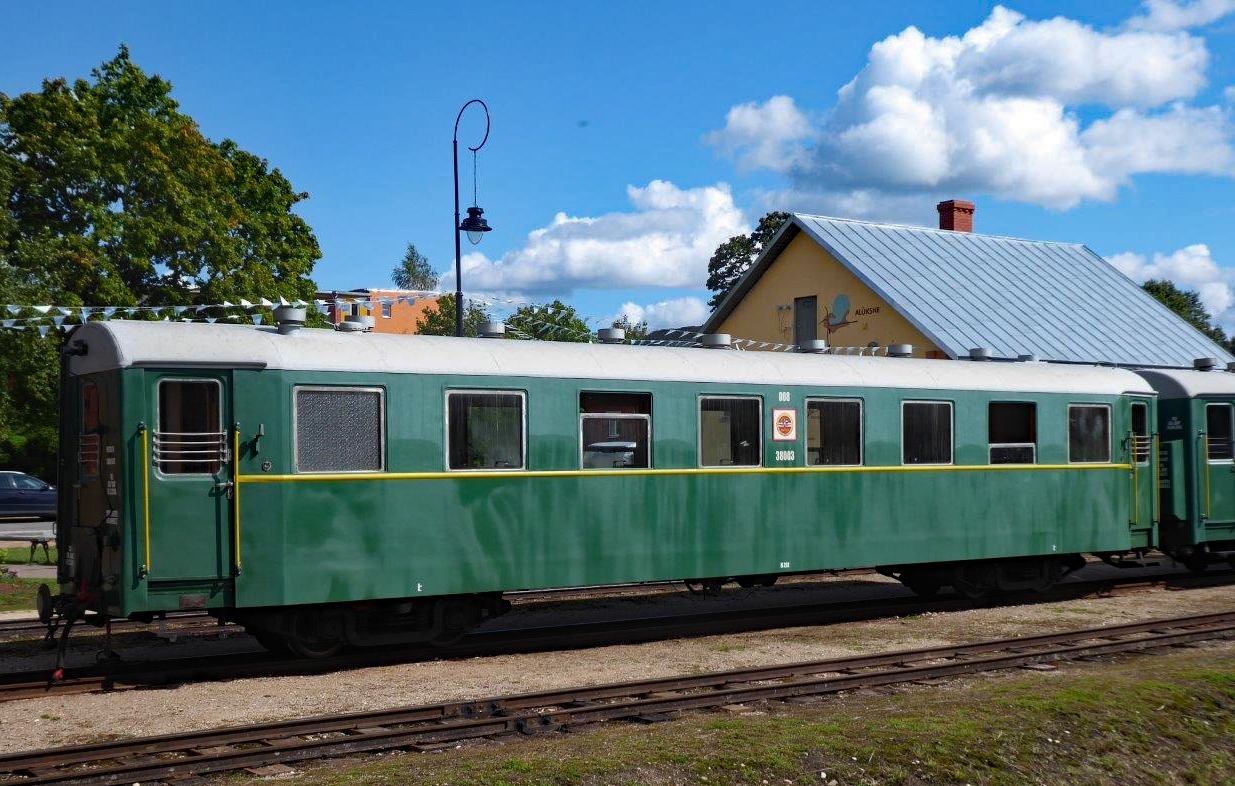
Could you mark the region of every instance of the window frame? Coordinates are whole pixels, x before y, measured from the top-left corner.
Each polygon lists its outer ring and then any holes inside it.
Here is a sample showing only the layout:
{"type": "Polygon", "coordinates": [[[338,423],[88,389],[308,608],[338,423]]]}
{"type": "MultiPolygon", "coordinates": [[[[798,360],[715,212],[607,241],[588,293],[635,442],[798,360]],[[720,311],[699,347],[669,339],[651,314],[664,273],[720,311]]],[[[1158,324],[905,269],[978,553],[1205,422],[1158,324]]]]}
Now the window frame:
{"type": "Polygon", "coordinates": [[[393,303],[389,301],[382,301],[380,304],[380,311],[382,319],[392,319],[393,303]]]}
{"type": "Polygon", "coordinates": [[[1038,416],[1038,402],[1030,400],[1022,400],[992,399],[987,402],[987,436],[988,440],[987,461],[989,466],[1032,466],[1038,464],[1037,442],[1039,421],[1038,416]],[[991,424],[990,407],[997,404],[1030,405],[1033,409],[1034,442],[1028,443],[990,442],[991,424]],[[997,465],[991,461],[991,451],[997,447],[1031,447],[1034,455],[1031,462],[1007,462],[997,465]]]}
{"type": "Polygon", "coordinates": [[[955,402],[947,399],[901,399],[900,413],[901,466],[954,466],[956,457],[955,426],[955,402]],[[945,462],[906,462],[905,419],[905,406],[911,404],[947,405],[949,414],[949,460],[945,462]]]}
{"type": "Polygon", "coordinates": [[[1224,459],[1210,459],[1209,454],[1209,408],[1214,407],[1223,407],[1227,409],[1228,419],[1231,423],[1232,442],[1235,442],[1235,403],[1218,401],[1205,402],[1205,435],[1206,463],[1210,465],[1230,465],[1235,464],[1235,444],[1228,449],[1232,454],[1232,458],[1224,459]]]}
{"type": "Polygon", "coordinates": [[[647,467],[605,468],[590,468],[585,471],[609,472],[625,470],[634,470],[651,469],[655,467],[653,451],[654,445],[651,416],[647,414],[637,413],[582,413],[578,415],[579,452],[578,466],[580,470],[584,470],[583,459],[585,448],[583,434],[584,419],[607,419],[640,420],[645,421],[647,425],[647,467]]]}
{"type": "Polygon", "coordinates": [[[526,390],[471,388],[447,388],[444,392],[443,426],[444,432],[443,449],[443,463],[445,471],[453,473],[498,472],[528,472],[528,399],[526,390]],[[520,399],[521,429],[521,466],[506,468],[487,467],[475,468],[451,468],[450,463],[450,396],[455,394],[488,395],[517,395],[520,399]]]}
{"type": "Polygon", "coordinates": [[[1113,431],[1112,408],[1110,404],[1096,403],[1067,403],[1067,420],[1065,426],[1067,433],[1068,463],[1078,465],[1096,465],[1112,463],[1113,455],[1113,431]],[[1106,459],[1097,461],[1073,461],[1072,453],[1071,411],[1075,408],[1097,408],[1104,409],[1107,414],[1107,424],[1106,459]]]}
{"type": "Polygon", "coordinates": [[[696,399],[696,467],[702,469],[737,470],[757,468],[762,468],[766,466],[766,462],[764,453],[765,443],[763,432],[764,426],[763,416],[764,406],[763,396],[759,394],[709,394],[699,393],[696,399]],[[759,443],[757,452],[759,463],[754,465],[703,465],[702,460],[702,404],[705,399],[724,399],[755,400],[758,405],[758,413],[757,418],[759,443]]]}
{"type": "Polygon", "coordinates": [[[812,467],[858,467],[865,466],[865,412],[864,399],[855,397],[808,396],[804,400],[803,409],[806,421],[803,438],[803,447],[805,454],[805,466],[812,467]],[[859,454],[859,462],[855,464],[835,464],[811,463],[810,457],[809,434],[810,404],[813,402],[857,403],[859,408],[858,424],[859,428],[858,440],[859,454]]]}
{"type": "Polygon", "coordinates": [[[387,452],[387,426],[386,389],[382,386],[331,385],[312,384],[292,384],[292,393],[293,472],[297,474],[312,475],[335,474],[368,474],[386,472],[388,467],[387,452]],[[313,392],[330,392],[377,393],[379,404],[379,449],[380,467],[376,469],[342,470],[304,470],[300,468],[300,462],[298,418],[298,398],[297,393],[302,390],[313,392]]]}
{"type": "Polygon", "coordinates": [[[216,477],[234,461],[227,439],[229,430],[225,421],[224,392],[222,380],[212,377],[164,377],[157,380],[155,394],[155,427],[152,431],[150,464],[154,467],[156,478],[163,479],[216,477]],[[161,432],[162,397],[161,392],[163,384],[168,382],[179,383],[214,384],[218,392],[218,419],[223,445],[220,455],[218,471],[212,472],[187,472],[165,473],[154,454],[155,445],[153,435],[161,432]]]}

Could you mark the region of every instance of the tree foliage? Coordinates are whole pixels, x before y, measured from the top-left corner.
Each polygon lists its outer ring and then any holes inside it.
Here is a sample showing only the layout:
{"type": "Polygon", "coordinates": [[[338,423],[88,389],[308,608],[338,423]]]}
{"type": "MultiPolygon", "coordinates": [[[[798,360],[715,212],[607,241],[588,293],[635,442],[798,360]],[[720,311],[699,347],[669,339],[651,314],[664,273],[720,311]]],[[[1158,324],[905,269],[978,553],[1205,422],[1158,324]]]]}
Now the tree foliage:
{"type": "Polygon", "coordinates": [[[613,328],[621,329],[625,331],[625,336],[627,341],[638,341],[645,340],[650,332],[647,320],[632,321],[628,315],[624,314],[612,323],[613,328]]]}
{"type": "Polygon", "coordinates": [[[392,281],[397,288],[407,290],[431,291],[436,289],[439,283],[439,276],[432,268],[427,258],[419,252],[414,244],[409,244],[402,260],[392,271],[392,281]]]}
{"type": "MultiPolygon", "coordinates": [[[[10,97],[0,93],[0,302],[82,305],[188,305],[264,297],[311,300],[316,289],[310,275],[321,250],[311,229],[293,210],[308,194],[297,192],[279,171],[230,140],[211,142],[171,96],[171,84],[157,75],[148,75],[133,63],[123,46],[116,57],[93,70],[89,79],[47,79],[38,91],[10,97]]],[[[57,341],[29,331],[0,333],[0,357],[5,393],[0,393],[1,461],[33,469],[51,461],[34,455],[43,433],[54,432],[57,341]]]]}
{"type": "MultiPolygon", "coordinates": [[[[447,293],[437,298],[436,306],[426,310],[417,322],[417,332],[422,335],[455,336],[456,323],[455,295],[447,293]]],[[[476,337],[486,323],[493,320],[484,306],[473,301],[465,300],[466,308],[464,315],[464,335],[468,337],[476,337]]]]}
{"type": "Polygon", "coordinates": [[[1227,338],[1221,327],[1214,323],[1212,316],[1205,307],[1196,291],[1182,289],[1169,280],[1154,279],[1147,281],[1142,285],[1145,290],[1212,340],[1226,346],[1227,338]]]}
{"type": "Polygon", "coordinates": [[[546,305],[527,305],[519,307],[508,319],[506,337],[516,339],[534,339],[547,341],[588,342],[591,338],[591,332],[585,321],[579,317],[575,309],[557,299],[546,305]]]}
{"type": "Polygon", "coordinates": [[[765,214],[751,234],[734,236],[720,245],[709,260],[706,287],[714,294],[709,301],[709,307],[716,308],[739,278],[750,266],[784,224],[791,217],[788,212],[775,211],[765,214]]]}

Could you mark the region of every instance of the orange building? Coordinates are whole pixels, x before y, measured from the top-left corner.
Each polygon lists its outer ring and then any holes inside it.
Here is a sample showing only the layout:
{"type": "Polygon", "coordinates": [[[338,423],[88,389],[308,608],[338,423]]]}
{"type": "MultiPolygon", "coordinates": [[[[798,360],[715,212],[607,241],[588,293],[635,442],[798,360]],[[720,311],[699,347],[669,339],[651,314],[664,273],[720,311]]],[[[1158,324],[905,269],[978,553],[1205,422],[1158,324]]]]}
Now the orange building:
{"type": "Polygon", "coordinates": [[[423,317],[426,311],[435,307],[437,300],[437,295],[427,295],[422,292],[391,289],[354,289],[343,291],[322,291],[315,294],[315,299],[325,301],[327,308],[326,317],[333,325],[342,322],[348,315],[371,316],[374,320],[373,333],[417,334],[417,324],[423,317]]]}

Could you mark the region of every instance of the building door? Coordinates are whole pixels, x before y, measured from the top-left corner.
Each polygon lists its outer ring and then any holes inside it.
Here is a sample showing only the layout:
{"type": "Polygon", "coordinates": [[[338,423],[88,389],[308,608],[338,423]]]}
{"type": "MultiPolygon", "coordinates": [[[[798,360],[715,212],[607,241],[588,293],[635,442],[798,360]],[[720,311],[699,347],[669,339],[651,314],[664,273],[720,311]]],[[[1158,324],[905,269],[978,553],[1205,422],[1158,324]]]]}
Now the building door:
{"type": "Polygon", "coordinates": [[[809,341],[818,340],[817,298],[815,296],[794,298],[794,343],[799,346],[809,341]]]}
{"type": "Polygon", "coordinates": [[[231,575],[231,507],[234,458],[229,444],[230,375],[176,372],[150,374],[154,427],[148,431],[147,479],[147,572],[152,580],[203,580],[222,578],[231,575]]]}

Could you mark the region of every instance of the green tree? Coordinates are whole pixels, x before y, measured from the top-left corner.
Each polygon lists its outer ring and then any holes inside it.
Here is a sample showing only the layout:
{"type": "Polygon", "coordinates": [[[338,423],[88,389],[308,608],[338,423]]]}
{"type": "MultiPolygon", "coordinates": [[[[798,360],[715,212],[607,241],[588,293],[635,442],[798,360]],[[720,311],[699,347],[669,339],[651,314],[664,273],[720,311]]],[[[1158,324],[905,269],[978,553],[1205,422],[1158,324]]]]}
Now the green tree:
{"type": "Polygon", "coordinates": [[[1156,279],[1147,281],[1142,285],[1145,290],[1212,340],[1226,346],[1227,338],[1224,331],[1213,322],[1212,316],[1201,302],[1199,294],[1195,291],[1182,289],[1169,280],[1156,279]]]}
{"type": "Polygon", "coordinates": [[[439,282],[439,276],[431,267],[427,258],[418,251],[414,244],[409,244],[402,260],[392,271],[392,281],[398,289],[429,291],[436,290],[439,282]]]}
{"type": "Polygon", "coordinates": [[[8,170],[0,200],[9,217],[0,244],[12,267],[39,273],[62,304],[169,305],[269,297],[309,300],[315,289],[309,274],[321,253],[310,227],[291,210],[308,195],[294,190],[283,174],[230,140],[211,142],[171,96],[171,83],[138,69],[123,46],[116,57],[93,71],[91,80],[46,79],[41,90],[12,97],[0,95],[0,156],[8,170]]]}
{"type": "MultiPolygon", "coordinates": [[[[138,69],[123,46],[116,57],[93,70],[89,79],[45,79],[40,90],[11,97],[0,93],[0,303],[79,305],[183,305],[269,298],[312,300],[315,287],[309,275],[321,252],[311,229],[293,210],[308,194],[297,192],[279,171],[228,139],[216,143],[206,138],[171,96],[171,83],[138,69]]],[[[0,463],[48,475],[54,454],[58,335],[41,338],[37,332],[2,330],[0,342],[0,463]]]]}
{"type": "Polygon", "coordinates": [[[612,324],[613,328],[621,329],[625,331],[625,336],[628,341],[638,341],[646,339],[650,331],[648,324],[645,320],[640,320],[636,322],[632,322],[628,315],[623,314],[619,319],[615,320],[612,324]]]}
{"type": "Polygon", "coordinates": [[[575,309],[559,300],[555,300],[547,305],[526,305],[519,308],[508,318],[506,337],[514,339],[532,339],[548,341],[587,342],[591,340],[591,332],[585,321],[579,317],[575,309]]]}
{"type": "MultiPolygon", "coordinates": [[[[426,310],[417,323],[417,332],[422,335],[455,336],[455,321],[456,317],[455,298],[454,294],[444,294],[437,298],[436,306],[426,310]]],[[[464,315],[464,336],[476,337],[485,324],[493,320],[484,306],[473,301],[465,300],[466,308],[464,315]]]]}
{"type": "Polygon", "coordinates": [[[748,235],[737,235],[719,245],[709,261],[706,286],[713,294],[708,306],[715,308],[763,250],[790,217],[788,212],[775,211],[765,214],[754,231],[748,235]]]}

